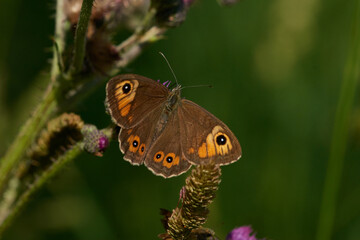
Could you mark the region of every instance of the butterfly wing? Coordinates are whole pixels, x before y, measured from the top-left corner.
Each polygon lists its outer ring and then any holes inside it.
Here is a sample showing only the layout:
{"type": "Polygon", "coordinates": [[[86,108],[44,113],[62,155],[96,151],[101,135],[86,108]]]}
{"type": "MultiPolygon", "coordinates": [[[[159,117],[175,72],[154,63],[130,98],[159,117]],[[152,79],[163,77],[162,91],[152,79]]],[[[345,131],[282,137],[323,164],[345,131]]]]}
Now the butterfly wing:
{"type": "Polygon", "coordinates": [[[177,176],[187,171],[191,166],[189,162],[185,160],[181,153],[182,151],[180,141],[180,125],[179,118],[178,114],[175,112],[170,115],[168,120],[164,128],[158,137],[154,136],[156,140],[150,148],[146,155],[145,161],[145,165],[156,175],[162,176],[166,178],[177,176]]]}
{"type": "Polygon", "coordinates": [[[213,115],[203,108],[196,104],[188,100],[183,99],[178,109],[179,113],[181,140],[181,145],[184,157],[192,164],[201,164],[206,163],[212,160],[221,165],[225,165],[234,162],[240,158],[242,153],[240,144],[235,136],[227,126],[213,115]]]}
{"type": "Polygon", "coordinates": [[[151,79],[135,74],[122,74],[113,78],[107,83],[106,90],[106,104],[113,121],[122,128],[131,128],[137,125],[141,122],[152,112],[165,102],[169,94],[169,90],[161,84],[151,79]]]}
{"type": "Polygon", "coordinates": [[[144,119],[141,123],[132,128],[128,129],[122,128],[119,134],[119,146],[121,151],[124,155],[124,159],[134,165],[139,165],[143,163],[146,155],[153,139],[154,131],[156,124],[161,116],[163,105],[160,105],[149,114],[144,119]]]}

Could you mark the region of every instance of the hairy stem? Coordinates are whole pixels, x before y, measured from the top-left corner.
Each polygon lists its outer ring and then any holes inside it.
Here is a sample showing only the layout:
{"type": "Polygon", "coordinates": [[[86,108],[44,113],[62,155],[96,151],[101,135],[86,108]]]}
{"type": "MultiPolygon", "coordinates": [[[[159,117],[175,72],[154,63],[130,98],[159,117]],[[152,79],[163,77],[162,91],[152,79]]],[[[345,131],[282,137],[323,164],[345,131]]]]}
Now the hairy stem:
{"type": "Polygon", "coordinates": [[[55,88],[51,84],[48,90],[45,95],[43,100],[37,108],[33,115],[26,123],[21,129],[19,133],[11,146],[3,158],[1,162],[0,171],[0,189],[3,189],[5,181],[10,172],[18,162],[35,138],[38,133],[54,111],[56,110],[57,104],[56,99],[57,89],[59,88],[55,88]]]}
{"type": "MultiPolygon", "coordinates": [[[[37,177],[21,195],[17,199],[17,187],[19,184],[19,178],[12,178],[7,191],[5,199],[1,202],[0,207],[0,238],[2,234],[8,227],[21,210],[26,204],[29,200],[32,195],[42,188],[43,185],[48,182],[49,179],[60,171],[68,163],[74,160],[83,150],[84,141],[80,141],[73,145],[71,149],[67,150],[64,154],[58,157],[49,168],[42,172],[40,176],[37,177]]],[[[110,141],[113,134],[113,128],[109,127],[101,130],[110,141]]]]}
{"type": "Polygon", "coordinates": [[[38,178],[35,181],[20,197],[4,220],[0,225],[0,238],[3,233],[10,225],[14,219],[20,211],[26,204],[29,200],[30,196],[31,196],[38,190],[53,176],[61,169],[62,169],[64,165],[72,160],[79,155],[82,151],[81,144],[79,143],[75,146],[64,155],[59,158],[54,164],[38,178]]]}
{"type": "Polygon", "coordinates": [[[317,240],[327,240],[331,239],[332,231],[334,223],[337,197],[339,191],[343,166],[344,162],[350,115],[352,108],[359,78],[360,62],[360,1],[356,1],[355,12],[353,20],[353,29],[348,57],[344,72],[339,100],[336,112],[335,121],[332,138],[330,154],[321,206],[317,232],[317,240]]]}
{"type": "MultiPolygon", "coordinates": [[[[64,44],[64,26],[63,1],[57,1],[55,36],[54,38],[56,47],[54,47],[54,53],[51,74],[51,82],[46,92],[42,102],[37,107],[33,115],[22,128],[11,146],[1,161],[0,172],[0,190],[3,189],[5,181],[9,175],[9,173],[19,161],[31,144],[38,133],[53,113],[57,110],[58,104],[57,97],[63,86],[58,82],[61,78],[61,74],[59,66],[59,61],[58,56],[60,55],[58,51],[62,51],[64,44]]],[[[76,33],[75,40],[75,50],[74,65],[73,63],[75,73],[79,70],[78,66],[81,66],[83,61],[85,48],[85,37],[88,23],[90,17],[93,0],[85,0],[81,10],[79,22],[76,33]],[[81,56],[82,60],[78,60],[81,56]]]]}
{"type": "Polygon", "coordinates": [[[63,1],[57,1],[56,12],[55,35],[54,40],[58,47],[58,50],[54,49],[54,53],[51,72],[51,82],[43,98],[43,100],[37,107],[31,118],[24,124],[17,136],[3,158],[1,159],[0,172],[0,190],[3,189],[6,180],[10,172],[18,162],[33,141],[36,136],[53,112],[55,112],[57,105],[56,97],[59,89],[55,81],[60,74],[58,64],[58,55],[56,51],[61,51],[64,45],[64,31],[63,24],[64,20],[63,7],[63,1]]]}
{"type": "MultiPolygon", "coordinates": [[[[21,159],[34,141],[36,137],[53,114],[62,112],[69,106],[74,106],[75,101],[80,99],[106,78],[93,75],[82,76],[77,74],[81,72],[85,53],[86,35],[87,27],[90,18],[92,5],[94,0],[84,0],[81,10],[75,38],[74,57],[69,70],[68,74],[64,75],[60,58],[65,48],[65,27],[66,17],[63,11],[64,5],[64,1],[57,1],[56,23],[54,41],[54,54],[51,69],[51,80],[42,100],[31,117],[22,128],[0,163],[0,190],[3,195],[8,193],[9,198],[5,199],[3,198],[0,204],[0,235],[10,225],[14,218],[25,205],[28,201],[30,196],[43,186],[48,179],[61,169],[63,165],[76,157],[81,151],[81,147],[79,143],[59,157],[52,163],[50,167],[40,174],[26,191],[20,193],[17,187],[19,183],[15,172],[21,159]],[[75,74],[78,77],[76,89],[73,89],[70,82],[73,82],[75,74]],[[63,81],[66,79],[70,81],[63,81]]],[[[154,14],[150,12],[144,24],[131,40],[127,41],[128,45],[118,49],[121,56],[121,60],[111,72],[119,71],[118,69],[126,66],[142,52],[143,46],[151,42],[158,40],[167,29],[149,25],[154,14]]]]}

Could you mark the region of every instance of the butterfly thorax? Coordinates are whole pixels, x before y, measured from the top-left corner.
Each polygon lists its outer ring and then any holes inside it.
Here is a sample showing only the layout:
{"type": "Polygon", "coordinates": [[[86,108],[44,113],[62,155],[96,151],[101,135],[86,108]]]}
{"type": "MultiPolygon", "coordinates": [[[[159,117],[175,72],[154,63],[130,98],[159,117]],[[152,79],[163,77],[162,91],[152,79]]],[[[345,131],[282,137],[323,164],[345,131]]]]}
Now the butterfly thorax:
{"type": "Polygon", "coordinates": [[[155,139],[161,134],[170,118],[175,112],[181,102],[180,91],[180,85],[176,87],[170,92],[164,105],[164,107],[159,120],[156,125],[154,135],[154,139],[155,139]]]}
{"type": "Polygon", "coordinates": [[[180,92],[181,86],[179,85],[173,89],[172,90],[169,95],[165,107],[166,105],[166,110],[168,110],[170,112],[174,111],[177,107],[180,102],[181,98],[180,96],[180,92]]]}

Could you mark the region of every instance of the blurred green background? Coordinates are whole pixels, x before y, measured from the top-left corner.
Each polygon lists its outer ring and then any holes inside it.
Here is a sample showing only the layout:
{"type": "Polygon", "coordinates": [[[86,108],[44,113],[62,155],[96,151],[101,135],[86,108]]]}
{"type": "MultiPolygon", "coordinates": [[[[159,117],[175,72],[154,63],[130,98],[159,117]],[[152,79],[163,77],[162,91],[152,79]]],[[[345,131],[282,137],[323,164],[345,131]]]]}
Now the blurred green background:
{"type": "MultiPolygon", "coordinates": [[[[238,162],[223,168],[222,182],[216,198],[211,207],[210,217],[205,226],[213,228],[222,240],[232,228],[243,225],[252,225],[259,237],[271,239],[315,239],[337,102],[345,63],[349,48],[351,26],[356,0],[301,0],[244,0],[231,7],[222,7],[215,1],[199,0],[190,10],[184,24],[166,34],[167,38],[150,46],[126,71],[139,74],[155,79],[174,80],[169,69],[158,52],[164,52],[172,65],[182,86],[211,84],[213,88],[191,88],[183,90],[182,95],[207,109],[227,124],[239,139],[243,149],[243,156],[238,162]]],[[[113,142],[102,159],[84,153],[73,163],[69,165],[38,193],[6,233],[4,239],[156,239],[157,234],[164,232],[160,221],[159,208],[176,208],[180,189],[183,184],[187,174],[166,180],[153,174],[143,166],[135,167],[123,160],[117,142],[113,142]]],[[[0,2],[0,137],[0,156],[4,153],[22,124],[30,115],[33,108],[40,100],[46,85],[45,78],[51,56],[51,37],[54,31],[54,1],[39,1],[12,0],[0,2]]],[[[360,116],[359,101],[356,97],[340,189],[337,200],[333,239],[360,240],[360,116]]],[[[103,85],[75,111],[88,123],[95,124],[100,128],[108,126],[110,119],[104,109],[105,89],[103,85]]]]}

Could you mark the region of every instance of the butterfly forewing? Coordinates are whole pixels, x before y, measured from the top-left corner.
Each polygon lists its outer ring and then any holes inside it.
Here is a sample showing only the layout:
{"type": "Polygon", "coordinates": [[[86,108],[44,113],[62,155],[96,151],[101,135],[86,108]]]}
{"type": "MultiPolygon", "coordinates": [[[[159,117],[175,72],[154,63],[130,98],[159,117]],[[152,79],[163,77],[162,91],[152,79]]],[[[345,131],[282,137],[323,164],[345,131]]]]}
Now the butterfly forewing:
{"type": "Polygon", "coordinates": [[[155,81],[145,77],[134,74],[122,74],[124,75],[119,75],[113,78],[107,83],[106,92],[106,104],[109,112],[114,122],[122,128],[132,128],[144,120],[149,114],[166,101],[169,91],[166,87],[155,81]]]}
{"type": "Polygon", "coordinates": [[[229,164],[239,159],[242,153],[240,145],[236,137],[225,124],[203,108],[196,104],[188,100],[183,99],[178,109],[178,113],[180,122],[181,146],[185,157],[188,161],[194,164],[202,164],[207,163],[211,160],[220,165],[224,165],[229,164]]]}

